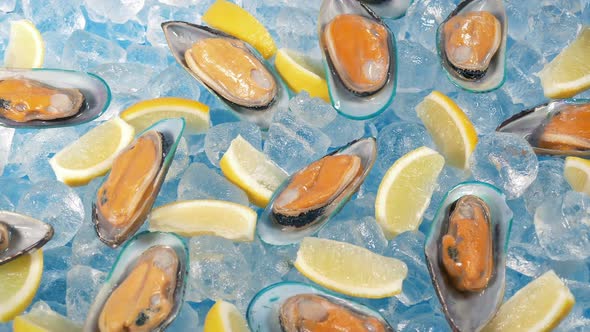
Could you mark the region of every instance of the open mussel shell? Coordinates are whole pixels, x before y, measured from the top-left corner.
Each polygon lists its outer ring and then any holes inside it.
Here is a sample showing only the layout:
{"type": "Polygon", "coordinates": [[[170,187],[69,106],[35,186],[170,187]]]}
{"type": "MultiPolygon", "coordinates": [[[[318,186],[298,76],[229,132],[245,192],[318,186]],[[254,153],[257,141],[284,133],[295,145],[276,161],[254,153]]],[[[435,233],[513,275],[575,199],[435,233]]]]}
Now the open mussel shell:
{"type": "Polygon", "coordinates": [[[27,216],[12,212],[6,211],[0,211],[0,244],[4,244],[0,250],[0,265],[8,262],[35,249],[41,248],[44,245],[53,237],[54,231],[52,226],[39,220],[27,216]]]}
{"type": "Polygon", "coordinates": [[[413,0],[360,0],[365,4],[373,10],[377,14],[382,17],[395,19],[405,16],[406,12],[409,7],[413,2],[413,0]]]}
{"type": "Polygon", "coordinates": [[[467,182],[458,185],[449,191],[444,198],[433,220],[425,245],[425,254],[428,268],[435,290],[447,319],[454,331],[478,331],[494,316],[503,300],[505,285],[505,276],[506,252],[513,215],[505,200],[505,195],[497,188],[486,183],[478,182],[467,182]],[[442,237],[446,234],[449,221],[449,216],[458,200],[467,195],[476,196],[486,204],[489,210],[493,262],[491,275],[486,287],[482,290],[473,292],[463,291],[458,291],[450,280],[442,261],[442,237]]]}
{"type": "Polygon", "coordinates": [[[370,317],[378,321],[385,327],[385,331],[390,332],[394,331],[388,322],[376,311],[353,301],[341,298],[334,294],[320,289],[310,285],[297,282],[281,282],[269,286],[258,292],[251,301],[247,310],[246,316],[250,329],[255,332],[267,332],[286,331],[281,325],[279,316],[281,307],[288,299],[298,295],[308,294],[321,296],[323,298],[352,312],[365,316],[370,317]]]}
{"type": "Polygon", "coordinates": [[[87,316],[84,327],[84,332],[99,331],[99,319],[102,311],[110,296],[117,288],[128,276],[139,260],[143,253],[155,247],[169,248],[173,250],[178,260],[178,267],[176,275],[176,284],[173,294],[174,304],[169,315],[165,318],[161,324],[151,331],[164,331],[167,326],[173,321],[179,312],[183,303],[186,283],[189,259],[189,255],[188,248],[184,240],[175,234],[171,233],[157,232],[142,232],[133,237],[123,248],[118,257],[104,284],[96,296],[87,316]]]}
{"type": "Polygon", "coordinates": [[[537,154],[590,157],[590,99],[570,99],[549,102],[521,112],[504,121],[496,130],[500,132],[512,133],[521,136],[529,142],[537,154]]]}
{"type": "MultiPolygon", "coordinates": [[[[341,115],[354,119],[365,119],[373,117],[385,110],[392,102],[396,89],[396,76],[397,70],[396,47],[394,35],[375,13],[365,5],[356,0],[324,0],[321,5],[318,26],[320,46],[322,50],[325,71],[332,105],[341,115]],[[329,48],[334,49],[335,41],[331,43],[332,38],[328,28],[331,22],[341,15],[354,15],[362,18],[379,28],[379,34],[373,28],[365,30],[375,37],[384,37],[387,44],[387,57],[381,59],[379,64],[372,60],[363,61],[362,72],[365,82],[370,77],[376,81],[382,82],[382,85],[376,85],[368,90],[358,91],[348,79],[339,72],[338,68],[344,68],[343,62],[330,56],[329,48]]],[[[349,33],[339,33],[344,37],[348,37],[349,33]]],[[[359,55],[365,52],[354,52],[359,55]]]]}
{"type": "Polygon", "coordinates": [[[505,60],[508,23],[506,12],[503,4],[503,0],[463,0],[457,7],[441,24],[438,28],[437,33],[437,47],[439,56],[443,67],[446,72],[449,79],[456,85],[466,90],[473,92],[487,92],[499,88],[504,82],[505,78],[506,60],[505,60]],[[472,12],[477,12],[484,11],[491,13],[499,22],[501,29],[501,34],[498,48],[489,61],[489,64],[480,70],[476,78],[467,78],[465,74],[462,74],[460,69],[452,64],[445,49],[444,27],[447,22],[456,16],[472,12]]]}
{"type": "MultiPolygon", "coordinates": [[[[129,217],[129,221],[121,225],[115,225],[106,220],[97,204],[99,198],[103,197],[102,189],[108,181],[114,170],[109,173],[98,190],[95,201],[93,204],[92,219],[97,233],[101,241],[114,248],[123,243],[139,229],[146,219],[151,209],[172,162],[179,143],[185,128],[185,122],[183,118],[167,119],[159,121],[140,134],[132,146],[142,137],[152,136],[155,133],[159,134],[162,143],[161,148],[162,156],[160,165],[153,165],[158,168],[151,183],[147,186],[143,192],[126,193],[122,188],[116,188],[110,191],[114,195],[124,195],[129,194],[142,195],[136,208],[129,217]]],[[[132,172],[137,171],[131,166],[128,170],[132,172]]],[[[143,162],[142,158],[131,162],[143,162]]],[[[118,158],[125,152],[124,150],[118,158]]]]}
{"type": "Polygon", "coordinates": [[[286,245],[296,243],[304,238],[317,232],[333,216],[338,213],[351,197],[358,190],[374,164],[377,153],[376,142],[373,136],[357,140],[323,157],[344,155],[357,156],[360,160],[359,174],[349,181],[342,190],[336,192],[336,196],[326,201],[324,205],[303,211],[298,215],[291,217],[291,224],[287,225],[281,221],[284,217],[275,212],[278,199],[299,174],[300,174],[310,166],[307,166],[289,177],[275,192],[266,208],[261,215],[257,227],[259,237],[266,243],[274,245],[286,245]]]}
{"type": "Polygon", "coordinates": [[[97,118],[108,108],[111,100],[111,92],[105,81],[97,75],[90,73],[86,73],[68,70],[54,69],[16,69],[0,68],[0,81],[10,79],[21,79],[36,82],[55,89],[77,89],[82,95],[84,99],[80,98],[79,110],[73,115],[67,117],[50,120],[32,120],[25,122],[19,122],[12,120],[0,115],[0,126],[16,128],[45,128],[71,126],[87,122],[97,118]]]}
{"type": "Polygon", "coordinates": [[[255,123],[264,129],[268,128],[271,122],[273,114],[281,107],[286,107],[288,100],[288,92],[278,75],[256,50],[245,42],[239,40],[222,32],[212,28],[180,21],[170,21],[162,23],[162,27],[170,49],[177,62],[197,80],[230,109],[243,119],[255,123]],[[274,97],[271,101],[264,104],[254,104],[250,101],[246,101],[240,102],[236,100],[231,101],[229,95],[224,96],[221,86],[216,87],[211,85],[216,84],[214,79],[210,79],[208,83],[194,70],[194,64],[187,63],[185,55],[192,47],[195,43],[208,38],[222,38],[231,41],[238,41],[244,45],[241,51],[253,57],[253,61],[263,66],[266,71],[272,78],[271,82],[266,82],[276,87],[274,97]]]}

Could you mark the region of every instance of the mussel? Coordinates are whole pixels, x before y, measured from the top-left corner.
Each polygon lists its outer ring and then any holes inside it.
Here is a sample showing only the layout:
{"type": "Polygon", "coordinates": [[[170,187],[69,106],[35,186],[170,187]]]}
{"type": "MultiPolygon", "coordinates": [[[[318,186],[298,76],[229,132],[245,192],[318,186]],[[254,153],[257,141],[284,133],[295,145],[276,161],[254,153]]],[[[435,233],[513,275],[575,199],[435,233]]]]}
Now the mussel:
{"type": "Polygon", "coordinates": [[[309,331],[340,331],[393,332],[391,325],[377,312],[369,308],[349,300],[342,299],[336,296],[309,285],[293,282],[282,282],[268,287],[262,290],[251,300],[247,312],[248,325],[256,332],[271,332],[281,331],[286,332],[309,331]]]}
{"type": "Polygon", "coordinates": [[[396,54],[395,41],[393,35],[387,26],[366,6],[355,0],[324,0],[320,9],[319,22],[319,39],[323,55],[331,101],[335,109],[345,116],[356,119],[364,119],[377,115],[387,107],[391,102],[395,93],[396,77],[396,54]]]}
{"type": "Polygon", "coordinates": [[[590,156],[590,100],[577,99],[554,101],[534,107],[517,114],[503,122],[496,130],[500,132],[514,133],[526,139],[531,145],[537,154],[560,155],[569,155],[586,157],[590,156]]]}
{"type": "Polygon", "coordinates": [[[13,260],[20,256],[29,252],[35,249],[39,249],[49,241],[53,237],[54,231],[52,226],[39,220],[27,216],[12,212],[6,211],[0,211],[0,265],[13,260]]]}
{"type": "Polygon", "coordinates": [[[104,80],[93,74],[62,70],[52,69],[0,69],[0,124],[9,127],[25,127],[36,128],[75,125],[93,120],[99,116],[107,109],[111,99],[110,91],[104,80]]]}
{"type": "Polygon", "coordinates": [[[438,28],[437,37],[437,47],[443,66],[452,82],[465,89],[475,92],[484,92],[498,88],[503,83],[505,74],[505,58],[507,27],[506,14],[502,0],[464,0],[458,6],[438,28]]]}
{"type": "Polygon", "coordinates": [[[152,233],[143,232],[131,239],[121,252],[107,280],[96,297],[85,322],[84,331],[163,331],[174,319],[178,313],[183,302],[188,264],[188,249],[184,241],[174,234],[156,232],[152,233]]]}
{"type": "Polygon", "coordinates": [[[433,220],[425,245],[425,252],[428,268],[434,287],[447,319],[454,331],[479,331],[494,316],[503,300],[505,281],[506,249],[513,215],[506,203],[504,194],[494,187],[486,183],[474,182],[466,182],[458,185],[447,193],[433,220]]]}
{"type": "Polygon", "coordinates": [[[365,4],[371,8],[375,13],[382,17],[395,19],[405,16],[406,12],[409,7],[413,2],[413,0],[360,0],[365,4]]]}
{"type": "Polygon", "coordinates": [[[283,245],[295,243],[319,230],[331,217],[336,214],[358,189],[372,167],[376,157],[376,143],[374,138],[370,137],[357,140],[312,163],[306,167],[298,171],[289,178],[277,189],[258,222],[258,234],[264,242],[276,245],[283,245]]]}
{"type": "Polygon", "coordinates": [[[118,246],[137,231],[146,219],[157,196],[171,162],[184,129],[184,119],[170,119],[160,121],[144,131],[129,147],[118,155],[114,162],[110,173],[98,190],[96,200],[93,204],[93,219],[98,236],[103,242],[112,247],[118,246]]]}
{"type": "Polygon", "coordinates": [[[281,80],[257,51],[245,42],[211,28],[180,21],[170,21],[162,24],[169,47],[178,63],[196,79],[206,87],[232,110],[245,119],[256,123],[267,129],[272,119],[272,115],[277,109],[286,105],[288,101],[287,92],[281,80]]]}

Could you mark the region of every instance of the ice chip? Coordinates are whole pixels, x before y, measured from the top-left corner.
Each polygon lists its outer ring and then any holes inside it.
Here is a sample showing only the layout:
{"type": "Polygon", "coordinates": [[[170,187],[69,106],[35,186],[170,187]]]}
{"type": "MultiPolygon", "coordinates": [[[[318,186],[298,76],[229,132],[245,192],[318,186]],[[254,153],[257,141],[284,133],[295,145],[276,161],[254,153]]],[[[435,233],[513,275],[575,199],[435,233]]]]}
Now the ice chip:
{"type": "Polygon", "coordinates": [[[249,202],[246,193],[237,187],[224,177],[208,167],[204,164],[200,163],[192,163],[182,175],[178,187],[178,200],[207,199],[213,199],[229,201],[248,206],[249,202]]]}
{"type": "Polygon", "coordinates": [[[109,21],[120,24],[126,22],[137,15],[144,5],[145,0],[84,0],[88,13],[91,19],[96,22],[104,22],[109,21]]]}
{"type": "Polygon", "coordinates": [[[79,265],[71,267],[67,274],[67,285],[66,296],[67,314],[68,318],[76,322],[84,322],[88,311],[105,280],[107,275],[107,273],[99,271],[87,266],[79,265]]]}
{"type": "Polygon", "coordinates": [[[125,60],[125,50],[119,46],[116,42],[108,40],[98,35],[81,30],[75,30],[67,40],[63,51],[62,62],[63,66],[70,69],[85,71],[92,69],[97,66],[104,63],[109,63],[121,62],[125,60]]]}
{"type": "Polygon", "coordinates": [[[63,37],[69,35],[76,30],[84,30],[86,21],[77,1],[47,0],[43,1],[31,0],[22,0],[22,6],[25,17],[34,22],[36,27],[41,31],[52,31],[57,32],[63,37]]]}
{"type": "Polygon", "coordinates": [[[259,127],[252,123],[248,122],[227,122],[209,128],[205,137],[204,147],[208,158],[211,163],[216,166],[219,166],[219,162],[229,147],[232,141],[239,135],[251,144],[256,149],[261,150],[262,142],[262,136],[259,127]]]}

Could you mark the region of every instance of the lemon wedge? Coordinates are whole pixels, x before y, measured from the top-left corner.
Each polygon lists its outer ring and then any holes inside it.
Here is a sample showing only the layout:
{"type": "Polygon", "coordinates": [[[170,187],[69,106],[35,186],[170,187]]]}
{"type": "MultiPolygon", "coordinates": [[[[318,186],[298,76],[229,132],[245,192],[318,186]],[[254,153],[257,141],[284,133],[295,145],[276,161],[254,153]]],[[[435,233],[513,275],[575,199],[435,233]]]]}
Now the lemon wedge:
{"type": "Polygon", "coordinates": [[[235,305],[222,301],[217,301],[206,315],[203,332],[249,332],[250,330],[246,321],[235,305]]]}
{"type": "Polygon", "coordinates": [[[275,67],[280,75],[287,84],[290,89],[296,93],[306,90],[311,97],[321,98],[329,103],[330,99],[327,83],[325,79],[325,74],[321,63],[309,57],[289,49],[279,49],[275,59],[275,67]]]}
{"type": "Polygon", "coordinates": [[[10,27],[10,32],[8,45],[5,52],[4,65],[6,67],[21,68],[39,68],[43,66],[45,51],[45,44],[40,32],[32,22],[28,20],[20,20],[16,21],[12,21],[10,27]]]}
{"type": "Polygon", "coordinates": [[[49,309],[34,307],[29,313],[16,317],[13,324],[14,332],[60,332],[64,331],[73,332],[82,332],[82,326],[75,323],[49,309]]]}
{"type": "Polygon", "coordinates": [[[136,132],[139,133],[143,131],[159,121],[168,118],[185,118],[186,130],[187,134],[200,134],[206,132],[210,125],[210,120],[209,107],[197,101],[176,97],[162,97],[138,102],[120,113],[120,117],[135,128],[136,132]]]}
{"type": "Polygon", "coordinates": [[[590,27],[588,26],[583,28],[577,38],[549,63],[538,73],[546,97],[551,98],[568,98],[590,88],[590,62],[588,59],[590,52],[590,27]]]}
{"type": "Polygon", "coordinates": [[[481,332],[492,332],[496,331],[500,332],[543,331],[550,331],[557,326],[562,319],[565,318],[575,303],[575,299],[567,287],[554,272],[550,270],[531,282],[521,289],[502,305],[495,316],[484,328],[481,332]]]}
{"type": "Polygon", "coordinates": [[[8,322],[21,313],[30,305],[39,287],[43,270],[43,251],[41,249],[25,254],[14,260],[0,266],[0,305],[0,323],[8,322]]]}
{"type": "Polygon", "coordinates": [[[399,158],[387,171],[379,186],[375,202],[375,210],[377,222],[385,234],[386,238],[391,239],[403,232],[416,230],[420,225],[422,217],[430,202],[432,194],[435,188],[436,182],[445,162],[444,158],[437,152],[427,147],[420,147],[399,158]]]}
{"type": "Polygon", "coordinates": [[[135,133],[134,128],[119,118],[114,118],[92,129],[80,138],[57,153],[49,162],[58,180],[70,186],[78,186],[86,184],[96,177],[106,174],[111,167],[114,160],[119,153],[133,141],[135,133]]]}
{"type": "Polygon", "coordinates": [[[228,179],[246,192],[251,202],[261,207],[265,207],[268,203],[273,193],[287,177],[287,173],[276,165],[264,154],[256,149],[247,141],[239,135],[231,142],[230,146],[220,161],[220,167],[223,173],[228,179]]]}
{"type": "Polygon", "coordinates": [[[152,211],[149,226],[150,230],[155,231],[173,232],[183,236],[213,235],[222,237],[236,241],[253,241],[256,227],[257,215],[255,211],[248,207],[233,202],[214,200],[191,200],[189,201],[181,201],[162,206],[152,211]]]}
{"type": "Polygon", "coordinates": [[[251,45],[266,59],[270,58],[276,53],[277,49],[275,43],[267,29],[251,14],[239,6],[231,2],[224,0],[217,0],[203,15],[202,20],[210,26],[244,41],[251,45]]]}
{"type": "Polygon", "coordinates": [[[434,91],[426,96],[422,102],[416,106],[417,113],[435,142],[436,146],[440,149],[446,160],[450,165],[462,169],[467,169],[469,158],[474,149],[478,141],[477,134],[474,126],[466,115],[454,101],[439,91],[434,91]]]}
{"type": "Polygon", "coordinates": [[[590,160],[585,159],[577,157],[570,156],[565,159],[564,176],[568,182],[575,191],[582,192],[590,195],[590,160]]]}
{"type": "Polygon", "coordinates": [[[347,243],[326,239],[307,237],[301,242],[294,265],[301,274],[320,285],[334,291],[351,296],[370,298],[385,298],[401,293],[403,281],[407,275],[408,270],[404,262],[396,259],[378,255],[364,248],[347,243]]]}

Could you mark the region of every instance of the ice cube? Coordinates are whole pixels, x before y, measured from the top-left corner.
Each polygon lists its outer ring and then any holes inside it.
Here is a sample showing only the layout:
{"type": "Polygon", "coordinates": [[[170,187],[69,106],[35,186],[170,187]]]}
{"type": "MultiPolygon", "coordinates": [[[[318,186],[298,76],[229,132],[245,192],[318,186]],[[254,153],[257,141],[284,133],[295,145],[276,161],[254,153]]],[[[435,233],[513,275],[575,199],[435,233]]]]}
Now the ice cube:
{"type": "Polygon", "coordinates": [[[289,173],[293,173],[325,155],[328,148],[331,144],[330,138],[317,128],[309,126],[299,119],[289,110],[282,110],[275,115],[268,132],[268,137],[264,145],[264,152],[277,164],[289,173]]]}
{"type": "Polygon", "coordinates": [[[400,28],[399,34],[404,35],[411,40],[419,43],[425,48],[436,53],[436,47],[435,43],[438,26],[443,22],[456,6],[455,1],[451,0],[426,0],[424,1],[414,1],[407,11],[404,19],[406,24],[400,28]]]}
{"type": "MultiPolygon", "coordinates": [[[[513,44],[508,50],[507,55],[506,81],[502,89],[512,100],[516,104],[522,104],[527,108],[535,106],[541,103],[545,100],[542,87],[539,78],[534,74],[542,70],[544,62],[542,55],[530,45],[523,42],[518,42],[513,44]]],[[[523,109],[515,109],[514,112],[518,112],[523,109]]]]}
{"type": "Polygon", "coordinates": [[[547,159],[539,162],[539,168],[538,175],[534,182],[528,187],[523,196],[526,203],[526,207],[529,213],[533,214],[536,208],[545,201],[550,200],[556,200],[567,191],[570,187],[563,175],[564,161],[561,159],[547,159]]]}
{"type": "Polygon", "coordinates": [[[94,68],[93,72],[100,76],[107,82],[113,93],[126,94],[135,94],[146,86],[154,72],[150,67],[136,63],[105,63],[94,68]]]}
{"type": "Polygon", "coordinates": [[[398,53],[398,63],[396,68],[400,71],[396,74],[398,78],[397,85],[401,91],[410,91],[417,92],[429,89],[434,86],[435,81],[428,78],[436,77],[439,65],[439,61],[432,49],[428,49],[416,42],[406,40],[402,40],[397,43],[398,53]]]}
{"type": "Polygon", "coordinates": [[[355,140],[365,136],[365,121],[356,120],[347,118],[339,114],[336,118],[322,129],[323,133],[329,137],[331,142],[330,147],[342,147],[355,140]]]}
{"type": "Polygon", "coordinates": [[[580,260],[590,257],[590,197],[585,194],[569,191],[559,199],[547,200],[536,209],[534,218],[535,228],[540,243],[549,257],[555,260],[580,260]]]}
{"type": "Polygon", "coordinates": [[[79,5],[78,1],[46,0],[47,1],[23,0],[22,4],[25,17],[34,22],[36,27],[41,31],[52,31],[57,32],[63,36],[67,36],[76,30],[84,30],[86,22],[79,5]]]}
{"type": "Polygon", "coordinates": [[[67,286],[66,295],[67,315],[69,319],[78,322],[84,322],[88,311],[105,280],[107,274],[87,266],[77,265],[71,268],[67,274],[67,286]]]}
{"type": "Polygon", "coordinates": [[[8,161],[10,151],[15,130],[11,128],[0,127],[0,175],[3,175],[4,168],[8,161]]]}
{"type": "Polygon", "coordinates": [[[428,146],[432,147],[433,143],[426,129],[421,125],[416,123],[402,122],[396,122],[384,127],[379,133],[377,137],[377,147],[378,155],[375,167],[379,172],[382,175],[402,156],[415,149],[422,146],[428,146]]]}
{"type": "Polygon", "coordinates": [[[529,19],[530,25],[530,32],[525,35],[525,40],[538,50],[547,60],[551,60],[564,48],[577,37],[577,33],[581,26],[579,18],[566,10],[554,5],[550,5],[541,7],[540,12],[535,16],[529,19]]]}
{"type": "Polygon", "coordinates": [[[485,133],[493,131],[499,125],[509,116],[508,110],[504,110],[495,93],[491,91],[491,93],[480,94],[468,93],[460,93],[457,99],[457,103],[469,118],[474,125],[478,133],[485,133]]]}
{"type": "Polygon", "coordinates": [[[146,88],[144,94],[146,98],[153,98],[169,96],[174,97],[181,97],[196,100],[198,100],[200,95],[200,90],[196,81],[185,71],[176,64],[171,65],[161,72],[153,76],[146,88]]]}
{"type": "Polygon", "coordinates": [[[84,71],[92,69],[100,64],[107,63],[123,62],[125,59],[125,50],[119,46],[116,42],[108,40],[98,35],[81,30],[75,30],[67,40],[63,51],[62,64],[66,68],[84,71]]]}
{"type": "Polygon", "coordinates": [[[165,329],[168,331],[187,331],[196,330],[196,326],[198,326],[200,322],[199,316],[197,312],[191,306],[189,302],[185,302],[177,316],[170,325],[165,329]]]}
{"type": "Polygon", "coordinates": [[[381,254],[384,252],[387,247],[388,242],[373,216],[368,216],[361,219],[343,220],[333,220],[326,225],[318,234],[319,237],[330,239],[343,242],[347,242],[359,246],[364,247],[376,253],[381,254]]]}
{"type": "Polygon", "coordinates": [[[84,208],[81,199],[71,188],[60,182],[54,181],[45,181],[37,183],[25,194],[20,198],[16,211],[25,215],[29,215],[52,225],[54,229],[54,235],[51,241],[46,244],[44,248],[48,249],[62,246],[69,242],[74,236],[80,227],[84,218],[84,208]]]}
{"type": "Polygon", "coordinates": [[[164,35],[162,31],[161,24],[166,21],[176,20],[190,22],[194,24],[201,24],[201,11],[185,10],[187,9],[161,4],[151,5],[148,9],[146,6],[147,14],[147,22],[143,22],[147,27],[147,40],[154,46],[167,47],[167,43],[164,35]]]}
{"type": "Polygon", "coordinates": [[[206,199],[213,199],[230,201],[247,206],[249,201],[246,193],[230,182],[224,177],[208,167],[204,164],[200,163],[192,163],[181,177],[178,187],[178,200],[206,199]]]}
{"type": "Polygon", "coordinates": [[[304,52],[309,55],[316,56],[319,58],[320,54],[317,31],[317,9],[307,9],[282,6],[278,11],[276,18],[276,22],[273,29],[278,36],[277,44],[285,48],[293,49],[304,52]]]}
{"type": "Polygon", "coordinates": [[[415,110],[416,107],[429,93],[428,89],[423,91],[415,92],[401,92],[397,93],[395,97],[395,101],[392,105],[393,110],[396,115],[401,119],[405,121],[418,123],[422,123],[420,119],[419,119],[415,110]]]}
{"type": "Polygon", "coordinates": [[[122,24],[110,23],[107,24],[106,34],[111,40],[115,40],[129,42],[141,43],[145,43],[146,39],[146,29],[140,22],[135,19],[132,19],[122,24]]]}
{"type": "Polygon", "coordinates": [[[138,63],[144,65],[149,66],[155,70],[161,71],[167,67],[168,61],[168,50],[161,47],[156,47],[147,45],[143,45],[134,43],[127,47],[127,62],[138,63]]]}
{"type": "Polygon", "coordinates": [[[71,262],[70,258],[72,253],[72,248],[65,246],[46,250],[43,253],[44,268],[40,287],[35,296],[34,301],[42,300],[45,301],[54,301],[65,305],[66,283],[67,273],[71,266],[71,262]]]}
{"type": "Polygon", "coordinates": [[[223,123],[210,128],[206,133],[204,145],[207,156],[212,164],[219,167],[219,162],[231,144],[231,141],[239,135],[251,144],[256,150],[261,150],[262,142],[261,132],[258,126],[249,122],[231,122],[227,123],[223,123]]]}
{"type": "Polygon", "coordinates": [[[167,173],[165,181],[169,181],[179,178],[177,177],[185,171],[189,164],[188,148],[186,138],[182,137],[179,142],[174,158],[167,173]]]}
{"type": "Polygon", "coordinates": [[[303,91],[290,100],[289,105],[289,109],[300,119],[307,125],[319,128],[325,127],[337,117],[337,111],[329,104],[319,98],[312,98],[307,91],[303,91]]]}
{"type": "Polygon", "coordinates": [[[94,225],[90,219],[87,219],[76,234],[72,242],[72,248],[71,265],[85,265],[104,272],[108,272],[112,267],[116,260],[121,249],[112,249],[100,241],[95,230],[94,225]]]}
{"type": "Polygon", "coordinates": [[[137,15],[144,5],[145,0],[84,0],[89,15],[92,20],[96,22],[104,22],[109,21],[122,24],[126,22],[137,15]]]}
{"type": "Polygon", "coordinates": [[[538,160],[531,146],[525,139],[514,134],[502,133],[491,133],[491,134],[481,137],[471,157],[471,170],[474,176],[478,181],[487,182],[492,184],[504,191],[508,199],[513,199],[521,196],[537,176],[538,170],[538,160]]]}
{"type": "Polygon", "coordinates": [[[14,11],[16,6],[16,0],[4,0],[0,2],[0,11],[6,13],[8,13],[14,11]]]}
{"type": "Polygon", "coordinates": [[[42,36],[45,43],[45,53],[44,66],[47,68],[58,68],[62,67],[61,63],[62,59],[63,51],[65,47],[66,39],[62,33],[58,32],[50,31],[42,32],[42,36]]]}

